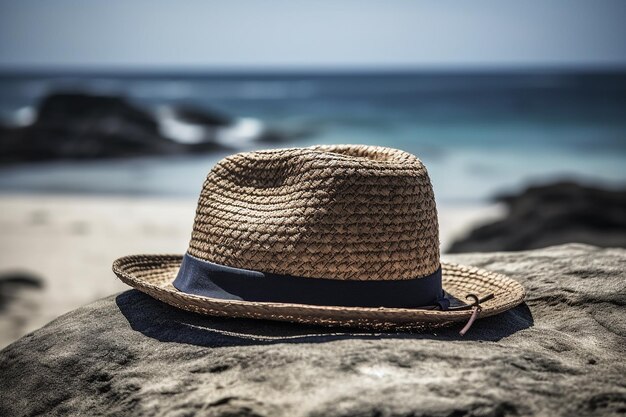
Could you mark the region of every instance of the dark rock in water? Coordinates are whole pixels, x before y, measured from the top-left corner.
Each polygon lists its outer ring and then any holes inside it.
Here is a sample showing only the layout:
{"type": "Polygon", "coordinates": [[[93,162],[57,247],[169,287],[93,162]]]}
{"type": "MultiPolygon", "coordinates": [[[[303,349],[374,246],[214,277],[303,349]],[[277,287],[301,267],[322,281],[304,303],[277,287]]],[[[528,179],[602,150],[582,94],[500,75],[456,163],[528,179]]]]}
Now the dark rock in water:
{"type": "Polygon", "coordinates": [[[530,188],[518,195],[501,196],[496,199],[508,205],[508,215],[504,219],[476,228],[466,237],[453,243],[448,250],[449,253],[487,251],[504,251],[533,249],[571,242],[585,243],[603,247],[626,247],[626,190],[617,191],[605,190],[567,182],[530,188]]]}
{"type": "Polygon", "coordinates": [[[149,114],[118,97],[94,96],[78,93],[62,93],[49,96],[43,99],[39,107],[36,120],[32,125],[6,131],[0,137],[0,162],[35,161],[61,159],[84,159],[129,156],[181,152],[178,145],[160,136],[157,123],[149,114]]]}
{"type": "Polygon", "coordinates": [[[187,105],[179,105],[174,108],[173,111],[177,119],[181,121],[193,124],[212,127],[223,126],[228,126],[232,125],[234,121],[233,118],[219,112],[212,110],[210,111],[204,108],[199,108],[187,105]]]}
{"type": "Polygon", "coordinates": [[[156,117],[121,97],[92,95],[81,93],[68,92],[51,94],[40,102],[34,124],[22,127],[0,127],[0,163],[65,159],[84,159],[155,155],[183,154],[214,151],[220,149],[241,149],[256,141],[283,141],[298,138],[299,132],[284,132],[265,128],[260,122],[247,120],[247,124],[214,111],[187,106],[166,108],[166,117],[156,117]]]}
{"type": "Polygon", "coordinates": [[[55,128],[63,128],[67,126],[71,126],[76,123],[85,124],[87,128],[92,127],[98,123],[109,122],[127,123],[148,134],[158,135],[158,125],[149,114],[141,110],[120,97],[112,96],[97,96],[78,93],[58,93],[46,97],[40,102],[35,125],[42,127],[55,128]]]}
{"type": "Polygon", "coordinates": [[[405,416],[614,415],[626,411],[626,307],[626,249],[601,249],[582,245],[569,245],[528,252],[454,255],[446,260],[471,264],[505,273],[519,280],[528,291],[527,303],[500,315],[477,321],[465,338],[458,336],[459,326],[420,334],[375,333],[329,329],[263,321],[212,318],[180,311],[132,289],[73,311],[0,351],[0,415],[89,415],[342,416],[405,416]]]}

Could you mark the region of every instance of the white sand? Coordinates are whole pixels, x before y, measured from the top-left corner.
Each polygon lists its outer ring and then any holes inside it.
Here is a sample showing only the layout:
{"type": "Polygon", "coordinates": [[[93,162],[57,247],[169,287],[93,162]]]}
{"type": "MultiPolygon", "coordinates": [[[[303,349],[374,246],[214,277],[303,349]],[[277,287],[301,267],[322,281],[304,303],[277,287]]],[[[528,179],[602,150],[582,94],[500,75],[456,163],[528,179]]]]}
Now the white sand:
{"type": "MultiPolygon", "coordinates": [[[[23,272],[41,278],[45,287],[41,290],[24,289],[19,293],[16,301],[10,302],[0,316],[0,348],[62,314],[107,295],[127,289],[111,272],[111,262],[122,255],[144,253],[182,253],[186,250],[192,226],[196,203],[196,199],[171,199],[112,197],[4,195],[0,197],[0,279],[12,272],[23,272]]],[[[476,222],[501,215],[502,208],[496,205],[486,206],[469,206],[439,207],[439,212],[442,247],[447,247],[456,237],[464,233],[476,222]]]]}

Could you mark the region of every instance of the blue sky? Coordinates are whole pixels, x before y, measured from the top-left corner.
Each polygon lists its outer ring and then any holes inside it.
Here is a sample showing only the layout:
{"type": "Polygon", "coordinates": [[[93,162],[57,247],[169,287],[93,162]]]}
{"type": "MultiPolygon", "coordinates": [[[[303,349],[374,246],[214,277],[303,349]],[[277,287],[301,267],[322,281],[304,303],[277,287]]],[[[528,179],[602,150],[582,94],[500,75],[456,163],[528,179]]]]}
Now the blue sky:
{"type": "Polygon", "coordinates": [[[157,0],[98,1],[94,0],[0,0],[0,68],[170,68],[193,69],[245,68],[441,68],[506,67],[626,67],[626,1],[618,0],[520,0],[424,1],[398,0],[321,0],[317,1],[237,0],[218,1],[200,0],[163,1],[157,0]]]}

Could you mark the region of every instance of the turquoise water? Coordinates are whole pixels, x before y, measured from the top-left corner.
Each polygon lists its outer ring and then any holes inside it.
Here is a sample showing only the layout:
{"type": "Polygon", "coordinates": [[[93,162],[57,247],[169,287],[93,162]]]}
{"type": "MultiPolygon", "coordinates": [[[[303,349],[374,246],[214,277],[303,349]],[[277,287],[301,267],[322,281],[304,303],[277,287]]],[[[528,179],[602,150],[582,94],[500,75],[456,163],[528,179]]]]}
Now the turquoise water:
{"type": "MultiPolygon", "coordinates": [[[[69,89],[123,95],[148,109],[167,104],[190,104],[218,110],[239,117],[255,118],[270,126],[310,131],[310,136],[279,146],[304,146],[317,143],[362,143],[396,147],[417,154],[427,164],[439,202],[483,201],[497,193],[511,191],[529,184],[565,179],[616,186],[626,185],[626,74],[533,73],[529,74],[405,74],[251,74],[202,76],[196,74],[56,76],[50,75],[0,77],[0,114],[6,121],[14,118],[48,92],[69,89]]],[[[166,157],[94,162],[61,162],[0,168],[0,190],[27,192],[59,192],[196,196],[208,169],[225,153],[186,157],[166,157]]]]}

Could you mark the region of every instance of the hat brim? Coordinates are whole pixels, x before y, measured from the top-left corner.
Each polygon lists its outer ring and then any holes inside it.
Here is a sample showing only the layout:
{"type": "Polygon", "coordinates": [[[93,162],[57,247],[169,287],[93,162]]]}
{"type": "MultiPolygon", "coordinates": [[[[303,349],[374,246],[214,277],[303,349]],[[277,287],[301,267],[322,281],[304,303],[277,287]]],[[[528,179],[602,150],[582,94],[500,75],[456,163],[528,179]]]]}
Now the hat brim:
{"type": "MultiPolygon", "coordinates": [[[[287,303],[259,302],[220,299],[201,296],[181,292],[172,285],[182,261],[183,255],[133,255],[117,259],[113,264],[113,271],[123,282],[161,301],[178,308],[206,315],[215,316],[266,319],[327,326],[337,326],[376,329],[416,329],[442,326],[461,321],[467,321],[472,314],[472,310],[450,310],[446,311],[409,308],[323,306],[287,303]]],[[[446,293],[459,300],[466,300],[466,296],[471,294],[481,297],[490,294],[495,294],[493,298],[482,303],[479,318],[490,316],[503,312],[516,306],[523,302],[525,295],[524,288],[516,281],[504,275],[478,268],[447,263],[442,263],[442,284],[446,293]]]]}

